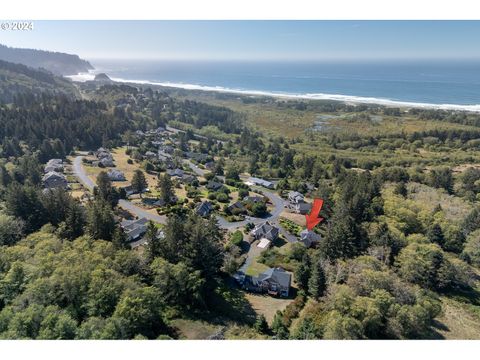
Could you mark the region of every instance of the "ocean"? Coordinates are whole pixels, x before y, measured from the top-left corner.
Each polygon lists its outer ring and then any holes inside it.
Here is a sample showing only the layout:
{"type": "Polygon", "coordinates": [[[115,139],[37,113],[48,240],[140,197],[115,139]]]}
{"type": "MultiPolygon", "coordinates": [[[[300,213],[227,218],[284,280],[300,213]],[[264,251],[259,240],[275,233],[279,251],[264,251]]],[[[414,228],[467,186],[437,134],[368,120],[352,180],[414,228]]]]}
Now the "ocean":
{"type": "MultiPolygon", "coordinates": [[[[294,62],[254,61],[248,62],[218,61],[183,61],[95,60],[91,62],[95,69],[94,73],[105,72],[114,80],[127,82],[148,83],[191,89],[222,91],[247,94],[257,94],[310,99],[328,99],[357,102],[426,107],[480,111],[480,63],[476,61],[420,61],[336,62],[294,62]]],[[[93,74],[79,74],[70,78],[80,81],[93,78],[93,74]]]]}

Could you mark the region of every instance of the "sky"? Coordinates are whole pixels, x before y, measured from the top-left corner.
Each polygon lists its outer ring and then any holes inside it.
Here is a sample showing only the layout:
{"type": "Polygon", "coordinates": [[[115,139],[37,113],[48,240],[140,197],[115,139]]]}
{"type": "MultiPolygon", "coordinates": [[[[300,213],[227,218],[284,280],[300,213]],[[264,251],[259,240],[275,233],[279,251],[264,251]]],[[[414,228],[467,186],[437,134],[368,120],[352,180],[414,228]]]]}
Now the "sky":
{"type": "Polygon", "coordinates": [[[86,59],[135,59],[222,60],[311,60],[432,59],[480,59],[480,21],[35,21],[33,31],[0,31],[0,43],[14,47],[33,48],[72,53],[86,59]]]}

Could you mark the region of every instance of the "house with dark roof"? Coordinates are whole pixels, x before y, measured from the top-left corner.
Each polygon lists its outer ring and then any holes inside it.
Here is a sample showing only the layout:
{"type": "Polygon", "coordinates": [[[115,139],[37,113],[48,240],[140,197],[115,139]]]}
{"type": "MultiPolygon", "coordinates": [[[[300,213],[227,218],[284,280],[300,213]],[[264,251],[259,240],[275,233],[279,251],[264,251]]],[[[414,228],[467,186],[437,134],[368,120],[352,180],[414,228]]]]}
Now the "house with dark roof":
{"type": "Polygon", "coordinates": [[[304,202],[300,202],[293,205],[293,207],[294,211],[299,214],[307,214],[310,212],[312,204],[304,202]]]}
{"type": "Polygon", "coordinates": [[[242,203],[243,202],[238,201],[234,203],[233,203],[227,207],[227,211],[231,213],[232,214],[238,214],[242,213],[246,211],[246,209],[242,203]]]}
{"type": "Polygon", "coordinates": [[[202,163],[206,162],[210,157],[209,155],[201,153],[191,152],[185,152],[185,156],[188,158],[196,161],[202,163]]]}
{"type": "Polygon", "coordinates": [[[184,174],[181,178],[181,182],[185,184],[191,184],[198,179],[194,176],[190,174],[184,174]]]}
{"type": "Polygon", "coordinates": [[[279,228],[276,227],[272,225],[267,221],[263,222],[265,223],[258,224],[251,232],[252,237],[257,240],[260,239],[265,238],[271,241],[273,241],[277,239],[279,235],[279,228]]]}
{"type": "Polygon", "coordinates": [[[310,247],[315,244],[316,244],[321,241],[321,235],[307,229],[304,229],[300,234],[300,240],[306,247],[310,247]]]}
{"type": "Polygon", "coordinates": [[[62,159],[50,159],[46,164],[44,168],[44,172],[46,173],[51,172],[63,172],[63,163],[62,159]]]}
{"type": "Polygon", "coordinates": [[[207,162],[204,165],[207,170],[213,171],[215,168],[215,162],[211,161],[207,162]]]}
{"type": "Polygon", "coordinates": [[[254,292],[267,293],[273,296],[288,297],[290,290],[292,278],[291,274],[280,268],[270,268],[257,276],[245,276],[242,286],[245,290],[254,292]]]}
{"type": "Polygon", "coordinates": [[[223,184],[212,180],[211,180],[207,183],[206,187],[208,190],[217,191],[223,187],[223,184]]]}
{"type": "Polygon", "coordinates": [[[175,169],[167,169],[167,174],[172,177],[177,177],[182,178],[184,175],[184,171],[181,169],[177,168],[175,169]]]}
{"type": "Polygon", "coordinates": [[[243,201],[248,203],[248,202],[256,204],[257,203],[265,202],[265,198],[262,196],[247,196],[243,198],[243,201]]]}
{"type": "Polygon", "coordinates": [[[199,216],[205,217],[209,215],[213,210],[213,205],[208,201],[204,201],[206,202],[201,202],[196,208],[195,210],[196,214],[201,215],[199,216]]]}
{"type": "Polygon", "coordinates": [[[121,226],[126,235],[129,242],[135,241],[142,237],[146,232],[147,230],[147,226],[148,220],[145,218],[139,218],[141,219],[133,220],[124,220],[121,222],[121,226]]]}
{"type": "Polygon", "coordinates": [[[42,181],[45,189],[63,188],[64,189],[68,187],[68,182],[65,176],[61,173],[53,171],[51,171],[47,173],[42,177],[42,181]]]}
{"type": "Polygon", "coordinates": [[[121,171],[113,169],[109,169],[111,170],[108,170],[107,175],[110,179],[112,181],[126,181],[125,175],[121,171]]]}

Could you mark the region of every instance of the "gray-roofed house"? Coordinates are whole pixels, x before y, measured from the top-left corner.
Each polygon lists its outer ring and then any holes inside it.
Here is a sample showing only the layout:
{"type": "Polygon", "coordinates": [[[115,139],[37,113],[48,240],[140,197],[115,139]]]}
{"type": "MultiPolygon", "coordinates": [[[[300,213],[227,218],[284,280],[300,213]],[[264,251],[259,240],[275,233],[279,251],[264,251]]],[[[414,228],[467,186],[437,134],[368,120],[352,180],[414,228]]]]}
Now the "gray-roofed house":
{"type": "Polygon", "coordinates": [[[155,153],[151,151],[147,151],[145,154],[145,157],[150,159],[155,158],[157,157],[157,153],[156,155],[155,153]]]}
{"type": "Polygon", "coordinates": [[[228,211],[233,214],[238,214],[242,213],[246,211],[246,209],[243,204],[239,201],[238,201],[234,203],[233,203],[227,207],[228,211]]]}
{"type": "Polygon", "coordinates": [[[215,181],[210,180],[207,184],[206,187],[208,190],[217,191],[223,187],[223,184],[215,181]]]}
{"type": "Polygon", "coordinates": [[[262,196],[247,196],[243,198],[244,203],[245,202],[258,203],[265,202],[265,198],[262,196]]]}
{"type": "Polygon", "coordinates": [[[296,191],[290,191],[288,194],[288,199],[291,204],[296,204],[300,202],[304,202],[304,196],[300,193],[296,191]]]}
{"type": "Polygon", "coordinates": [[[109,169],[111,170],[108,170],[107,174],[111,181],[126,181],[125,175],[121,171],[113,169],[109,169]]]}
{"type": "Polygon", "coordinates": [[[101,158],[98,162],[98,165],[102,167],[112,167],[116,166],[114,164],[113,157],[109,156],[111,157],[105,157],[101,158]]]}
{"type": "Polygon", "coordinates": [[[191,184],[198,179],[194,176],[190,174],[184,174],[181,178],[181,182],[185,184],[191,184]]]}
{"type": "Polygon", "coordinates": [[[56,172],[54,171],[50,171],[43,176],[42,179],[43,184],[46,189],[62,188],[64,189],[68,187],[68,182],[65,176],[61,173],[56,172]]]}
{"type": "Polygon", "coordinates": [[[277,239],[279,235],[279,229],[276,227],[272,225],[267,221],[263,223],[259,224],[251,231],[251,235],[257,240],[263,238],[265,238],[271,241],[273,241],[277,239]]]}
{"type": "Polygon", "coordinates": [[[311,204],[309,203],[304,202],[300,202],[293,205],[293,207],[294,211],[299,214],[306,214],[310,212],[311,208],[311,204]]]}
{"type": "Polygon", "coordinates": [[[124,220],[121,222],[121,226],[127,236],[129,242],[131,242],[137,240],[144,235],[147,230],[147,226],[148,220],[145,218],[141,218],[137,220],[124,220]]]}
{"type": "Polygon", "coordinates": [[[180,178],[184,176],[184,171],[181,169],[177,168],[175,169],[167,169],[167,174],[172,177],[178,177],[180,178]]]}
{"type": "Polygon", "coordinates": [[[249,177],[246,182],[255,185],[264,187],[269,189],[273,189],[275,188],[275,184],[272,182],[259,178],[253,177],[249,177]]]}
{"type": "Polygon", "coordinates": [[[195,210],[196,214],[201,215],[199,216],[205,217],[209,215],[213,210],[213,206],[212,205],[209,201],[204,201],[206,202],[201,202],[196,208],[195,210]]]}
{"type": "Polygon", "coordinates": [[[267,293],[270,295],[284,297],[288,297],[289,295],[291,284],[292,279],[291,274],[280,268],[269,268],[269,269],[255,277],[251,276],[245,276],[245,280],[243,282],[243,288],[248,291],[251,291],[263,293],[267,293]]]}
{"type": "Polygon", "coordinates": [[[300,233],[300,241],[307,247],[309,247],[321,241],[321,235],[318,234],[313,231],[309,231],[307,228],[300,233]]]}
{"type": "Polygon", "coordinates": [[[46,173],[51,172],[63,172],[63,163],[62,159],[50,159],[46,164],[44,168],[44,172],[46,173]]]}
{"type": "Polygon", "coordinates": [[[206,165],[204,165],[206,169],[212,171],[214,170],[216,165],[215,166],[215,162],[211,161],[208,162],[204,164],[206,165]]]}

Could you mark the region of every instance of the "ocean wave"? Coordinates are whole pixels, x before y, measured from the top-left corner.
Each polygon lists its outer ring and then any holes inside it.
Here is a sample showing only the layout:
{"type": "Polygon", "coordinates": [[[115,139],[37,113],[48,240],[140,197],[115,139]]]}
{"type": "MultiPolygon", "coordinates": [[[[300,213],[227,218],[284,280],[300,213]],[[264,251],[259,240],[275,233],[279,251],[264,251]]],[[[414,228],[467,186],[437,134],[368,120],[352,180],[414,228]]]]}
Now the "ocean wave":
{"type": "MultiPolygon", "coordinates": [[[[305,93],[301,94],[256,90],[250,90],[230,88],[219,86],[211,86],[170,82],[159,82],[144,80],[132,80],[114,77],[110,77],[113,81],[125,83],[160,86],[178,88],[189,90],[212,91],[234,94],[258,96],[264,96],[288,99],[319,100],[328,100],[337,101],[355,104],[374,104],[392,107],[408,107],[463,111],[474,112],[480,112],[480,104],[465,105],[457,104],[440,104],[405,101],[394,100],[386,98],[367,97],[337,94],[319,93],[305,93]]],[[[80,73],[76,75],[67,76],[73,81],[83,82],[93,80],[98,71],[92,70],[87,73],[80,73]]]]}

